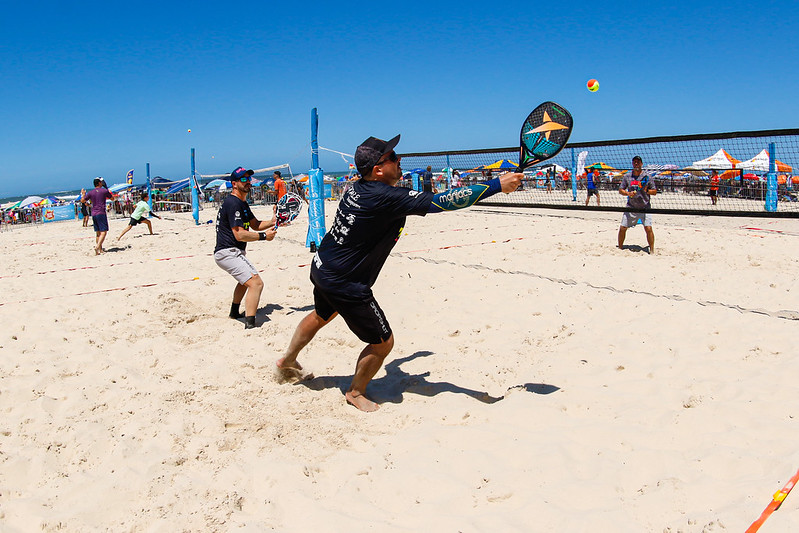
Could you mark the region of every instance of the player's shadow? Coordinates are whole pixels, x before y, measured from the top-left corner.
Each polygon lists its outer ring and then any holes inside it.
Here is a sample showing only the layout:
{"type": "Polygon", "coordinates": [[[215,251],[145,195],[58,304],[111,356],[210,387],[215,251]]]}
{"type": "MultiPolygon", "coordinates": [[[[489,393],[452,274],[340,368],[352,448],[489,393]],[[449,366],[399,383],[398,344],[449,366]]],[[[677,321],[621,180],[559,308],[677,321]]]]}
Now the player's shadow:
{"type": "Polygon", "coordinates": [[[623,245],[621,249],[630,251],[638,253],[649,253],[649,250],[650,251],[648,246],[644,247],[642,247],[638,245],[623,245]]]}
{"type": "Polygon", "coordinates": [[[294,312],[309,312],[315,309],[315,305],[314,304],[310,304],[302,307],[295,307],[293,306],[289,308],[291,310],[286,314],[290,314],[294,312]]]}
{"type": "Polygon", "coordinates": [[[282,305],[270,303],[256,310],[256,324],[262,324],[271,320],[269,317],[274,311],[278,311],[283,309],[282,305]]]}
{"type": "MultiPolygon", "coordinates": [[[[483,391],[479,391],[463,387],[447,382],[431,382],[426,379],[431,372],[425,372],[421,374],[410,374],[402,370],[400,365],[418,358],[433,355],[431,351],[419,351],[406,357],[394,360],[385,365],[386,375],[371,381],[368,386],[367,393],[371,399],[378,403],[402,403],[404,393],[417,394],[430,397],[446,392],[466,395],[486,404],[492,404],[502,400],[505,396],[494,397],[483,391]]],[[[302,385],[314,390],[337,388],[344,394],[351,384],[352,376],[320,376],[312,379],[299,382],[298,385],[302,385]]],[[[522,389],[535,394],[549,394],[560,389],[554,385],[526,383],[509,389],[522,389]]]]}
{"type": "Polygon", "coordinates": [[[103,251],[105,253],[114,253],[126,250],[131,246],[127,245],[116,245],[116,244],[106,248],[104,246],[103,251]]]}

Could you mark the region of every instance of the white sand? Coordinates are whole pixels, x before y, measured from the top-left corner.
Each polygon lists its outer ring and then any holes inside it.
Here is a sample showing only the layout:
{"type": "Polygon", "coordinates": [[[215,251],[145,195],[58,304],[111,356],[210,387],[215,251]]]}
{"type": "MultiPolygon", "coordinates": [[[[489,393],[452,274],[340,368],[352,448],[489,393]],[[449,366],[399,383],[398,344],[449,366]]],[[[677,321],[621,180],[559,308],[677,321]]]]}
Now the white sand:
{"type": "MultiPolygon", "coordinates": [[[[108,254],[93,256],[93,232],[74,221],[1,232],[0,281],[0,531],[54,531],[376,531],[708,532],[745,530],[799,466],[797,400],[799,317],[799,220],[655,217],[658,255],[648,256],[642,228],[629,230],[626,251],[614,248],[620,215],[613,213],[478,209],[411,219],[374,290],[395,331],[396,344],[386,369],[378,373],[368,392],[382,409],[365,415],[343,400],[361,344],[339,318],[322,331],[299,358],[318,377],[304,385],[277,384],[272,371],[299,320],[312,306],[303,215],[274,241],[250,243],[249,256],[265,278],[258,329],[245,331],[241,323],[227,318],[234,281],[213,263],[214,225],[194,226],[187,215],[153,223],[156,237],[135,226],[118,246],[112,242],[126,222],[112,219],[108,254]]],[[[799,494],[791,494],[760,531],[799,531],[799,494]]]]}

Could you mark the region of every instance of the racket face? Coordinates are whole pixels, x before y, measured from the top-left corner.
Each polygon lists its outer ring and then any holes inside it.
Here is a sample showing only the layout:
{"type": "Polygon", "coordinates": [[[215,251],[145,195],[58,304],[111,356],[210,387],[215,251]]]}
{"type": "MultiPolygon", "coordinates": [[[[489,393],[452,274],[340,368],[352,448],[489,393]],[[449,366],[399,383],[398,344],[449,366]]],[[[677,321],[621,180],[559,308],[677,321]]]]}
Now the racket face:
{"type": "Polygon", "coordinates": [[[291,193],[287,193],[277,202],[276,217],[276,226],[290,222],[298,216],[301,210],[302,204],[302,200],[298,195],[291,193]]]}
{"type": "Polygon", "coordinates": [[[548,159],[560,152],[565,145],[572,131],[573,121],[571,114],[563,107],[553,102],[544,102],[531,112],[523,124],[520,135],[520,161],[518,171],[522,170],[548,159]]]}

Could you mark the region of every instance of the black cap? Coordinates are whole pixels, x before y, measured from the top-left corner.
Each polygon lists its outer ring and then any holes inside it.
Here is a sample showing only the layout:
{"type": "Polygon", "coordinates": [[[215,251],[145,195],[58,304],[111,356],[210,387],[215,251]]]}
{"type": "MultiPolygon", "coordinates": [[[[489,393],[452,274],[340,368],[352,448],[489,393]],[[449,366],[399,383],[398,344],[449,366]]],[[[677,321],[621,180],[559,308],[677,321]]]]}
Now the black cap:
{"type": "Polygon", "coordinates": [[[359,173],[363,176],[368,175],[372,170],[374,166],[380,159],[384,155],[393,151],[400,139],[400,134],[388,141],[385,141],[371,136],[358,146],[355,153],[355,164],[359,173]]]}

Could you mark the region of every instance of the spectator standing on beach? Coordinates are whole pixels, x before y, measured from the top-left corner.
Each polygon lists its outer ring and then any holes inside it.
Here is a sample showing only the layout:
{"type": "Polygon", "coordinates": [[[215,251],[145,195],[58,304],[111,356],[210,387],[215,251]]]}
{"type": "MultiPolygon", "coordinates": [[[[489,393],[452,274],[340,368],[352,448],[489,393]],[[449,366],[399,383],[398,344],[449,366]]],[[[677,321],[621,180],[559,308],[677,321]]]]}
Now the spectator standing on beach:
{"type": "Polygon", "coordinates": [[[710,185],[709,194],[711,198],[712,205],[716,205],[717,201],[719,186],[720,179],[717,170],[713,169],[710,179],[710,185]]]}
{"type": "Polygon", "coordinates": [[[551,169],[547,169],[545,176],[545,183],[547,191],[547,193],[551,193],[552,191],[552,186],[551,169]]]}
{"type": "Polygon", "coordinates": [[[259,221],[253,214],[246,200],[251,190],[251,177],[255,171],[239,167],[231,173],[232,193],[225,198],[218,212],[216,222],[216,243],[214,251],[214,259],[217,265],[231,275],[237,282],[234,292],[229,317],[235,319],[241,318],[239,307],[246,294],[245,309],[245,329],[255,328],[255,317],[264,284],[259,275],[258,271],[246,257],[246,242],[272,240],[275,235],[275,217],[270,221],[259,221]]]}
{"type": "Polygon", "coordinates": [[[80,207],[80,211],[82,218],[82,227],[88,227],[88,223],[89,211],[86,201],[81,200],[85,197],[86,193],[85,189],[81,189],[81,192],[79,201],[80,207]]]}
{"type": "Polygon", "coordinates": [[[117,242],[133,227],[142,222],[148,227],[150,235],[153,235],[152,225],[148,218],[144,215],[150,213],[157,218],[160,219],[162,218],[153,212],[148,204],[149,195],[145,193],[140,201],[134,206],[129,223],[117,238],[117,242]]]}
{"type": "Polygon", "coordinates": [[[431,166],[427,166],[426,171],[422,175],[422,188],[423,192],[437,192],[433,185],[433,175],[431,166]]]}
{"type": "Polygon", "coordinates": [[[587,196],[586,200],[585,205],[588,206],[591,196],[596,196],[597,206],[600,206],[600,199],[599,190],[595,183],[599,178],[599,171],[589,167],[585,169],[586,171],[586,184],[587,196]]]}
{"type": "Polygon", "coordinates": [[[93,225],[96,236],[95,254],[98,255],[104,252],[102,246],[108,231],[109,227],[106,211],[106,200],[113,198],[102,177],[98,177],[93,180],[94,189],[82,195],[81,202],[91,200],[91,212],[93,225]]]}
{"type": "Polygon", "coordinates": [[[274,187],[277,195],[276,200],[279,201],[287,192],[285,181],[281,177],[281,172],[276,170],[273,174],[274,182],[274,187]]]}
{"type": "Polygon", "coordinates": [[[362,411],[375,411],[380,406],[365,396],[367,385],[378,371],[394,345],[393,333],[386,317],[376,300],[371,289],[391,251],[400,237],[408,215],[423,215],[469,207],[479,199],[501,192],[509,193],[517,189],[523,177],[522,173],[509,173],[488,182],[435,194],[396,186],[402,177],[400,158],[394,150],[400,139],[399,135],[387,142],[371,136],[356,148],[355,163],[362,178],[355,182],[341,200],[331,229],[324,237],[312,262],[310,276],[314,289],[314,309],[301,320],[294,333],[284,356],[277,361],[278,370],[286,376],[303,376],[303,370],[297,359],[298,354],[314,337],[319,330],[340,314],[352,332],[366,344],[358,357],[352,382],[345,394],[346,401],[362,411]]]}
{"type": "Polygon", "coordinates": [[[623,215],[618,235],[618,247],[622,250],[627,229],[635,226],[639,221],[643,224],[649,248],[649,254],[655,254],[655,239],[652,227],[652,214],[647,212],[651,207],[650,197],[655,195],[657,191],[655,183],[648,175],[643,172],[643,165],[641,156],[634,156],[632,160],[633,170],[625,173],[622,179],[619,192],[623,196],[627,196],[627,207],[636,211],[626,211],[623,215]]]}

